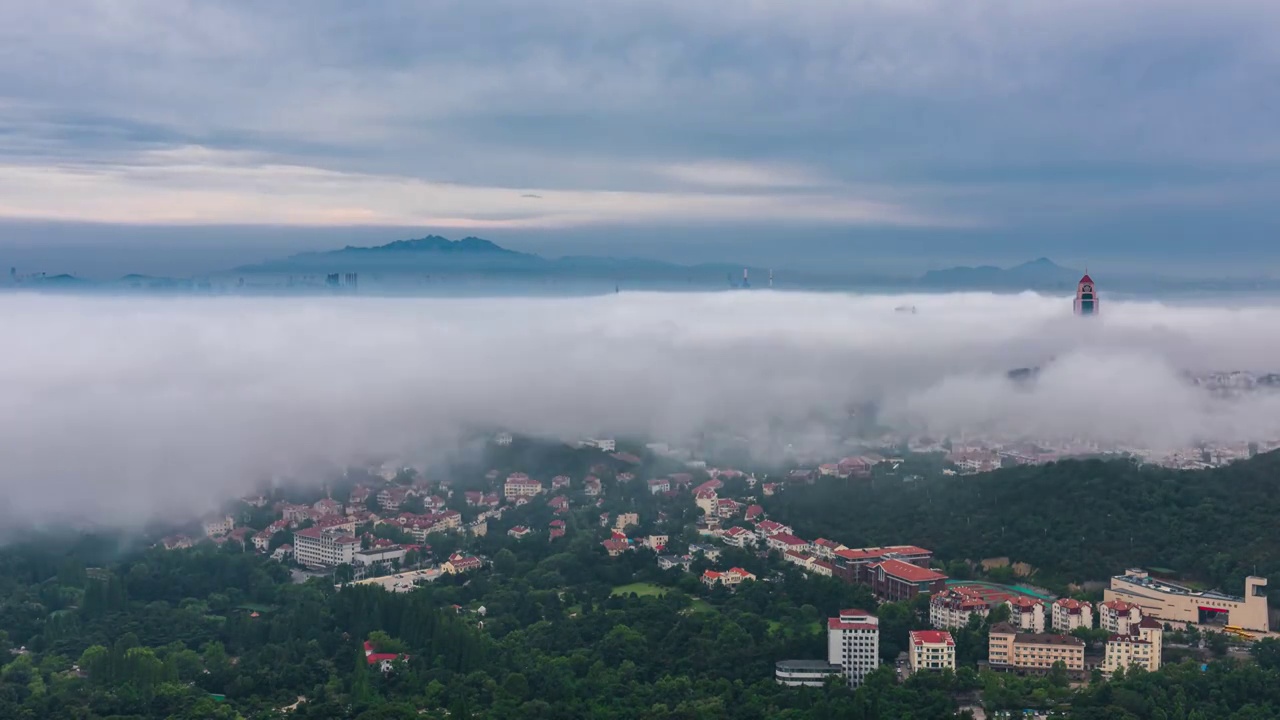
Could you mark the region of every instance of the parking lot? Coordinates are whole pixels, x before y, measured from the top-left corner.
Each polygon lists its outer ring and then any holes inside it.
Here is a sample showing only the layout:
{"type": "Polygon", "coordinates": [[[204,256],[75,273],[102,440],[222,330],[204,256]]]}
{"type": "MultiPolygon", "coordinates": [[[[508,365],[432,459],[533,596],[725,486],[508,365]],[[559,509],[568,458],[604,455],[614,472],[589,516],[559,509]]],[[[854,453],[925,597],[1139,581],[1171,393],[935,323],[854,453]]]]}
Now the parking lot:
{"type": "Polygon", "coordinates": [[[352,584],[376,584],[391,592],[406,592],[413,589],[417,584],[434,581],[443,573],[440,569],[434,567],[429,569],[407,571],[400,573],[361,580],[352,584]]]}

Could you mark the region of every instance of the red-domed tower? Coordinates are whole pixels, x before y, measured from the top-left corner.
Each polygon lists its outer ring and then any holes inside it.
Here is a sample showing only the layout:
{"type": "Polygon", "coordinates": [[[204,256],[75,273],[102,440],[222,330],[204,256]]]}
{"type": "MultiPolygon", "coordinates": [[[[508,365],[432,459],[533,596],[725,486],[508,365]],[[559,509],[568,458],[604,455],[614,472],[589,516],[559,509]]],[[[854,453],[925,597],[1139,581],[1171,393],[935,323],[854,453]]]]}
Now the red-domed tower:
{"type": "Polygon", "coordinates": [[[1087,273],[1078,282],[1076,297],[1074,303],[1074,311],[1076,315],[1087,316],[1096,315],[1098,311],[1098,299],[1093,281],[1087,273]]]}

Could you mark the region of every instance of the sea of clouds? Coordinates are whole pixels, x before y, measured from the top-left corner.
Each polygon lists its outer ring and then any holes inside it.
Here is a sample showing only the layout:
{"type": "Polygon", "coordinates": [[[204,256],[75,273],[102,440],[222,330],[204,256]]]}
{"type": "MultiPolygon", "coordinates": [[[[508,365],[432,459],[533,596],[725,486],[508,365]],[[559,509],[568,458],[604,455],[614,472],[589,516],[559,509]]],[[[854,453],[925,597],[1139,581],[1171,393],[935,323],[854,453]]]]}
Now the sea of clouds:
{"type": "Polygon", "coordinates": [[[839,417],[854,403],[875,402],[881,421],[908,432],[950,436],[988,434],[1123,442],[1146,447],[1172,447],[1203,439],[1251,440],[1280,437],[1280,397],[1262,392],[1227,401],[1186,383],[1182,370],[1280,370],[1280,306],[1254,300],[1247,306],[1104,302],[1100,317],[1074,318],[1069,298],[1024,294],[861,295],[754,291],[695,294],[630,293],[584,298],[405,299],[401,298],[151,298],[0,294],[5,342],[0,357],[0,485],[9,515],[36,522],[79,512],[107,522],[135,522],[165,511],[200,512],[265,477],[316,460],[341,463],[372,455],[400,456],[450,452],[462,433],[481,426],[561,438],[632,434],[674,440],[711,425],[759,438],[771,428],[839,417]],[[1042,366],[1037,381],[1020,387],[1006,378],[1008,369],[1042,366]]]}

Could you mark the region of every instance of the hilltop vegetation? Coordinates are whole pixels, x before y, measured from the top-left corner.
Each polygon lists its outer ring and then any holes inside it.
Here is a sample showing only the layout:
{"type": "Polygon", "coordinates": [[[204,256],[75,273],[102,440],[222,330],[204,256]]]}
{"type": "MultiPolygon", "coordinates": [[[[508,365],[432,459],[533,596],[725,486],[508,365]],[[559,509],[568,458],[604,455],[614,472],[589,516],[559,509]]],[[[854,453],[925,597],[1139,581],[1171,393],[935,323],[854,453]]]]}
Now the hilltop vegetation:
{"type": "Polygon", "coordinates": [[[1119,460],[1066,461],[1040,466],[1026,466],[969,476],[936,476],[908,482],[888,475],[870,481],[821,481],[813,487],[792,487],[765,502],[773,517],[792,524],[805,537],[825,536],[853,546],[911,542],[934,550],[939,559],[952,560],[1005,556],[1037,567],[1042,581],[1062,583],[1104,579],[1132,565],[1171,569],[1181,576],[1236,593],[1242,590],[1244,576],[1255,573],[1280,579],[1280,537],[1273,531],[1280,504],[1276,486],[1280,471],[1280,452],[1208,471],[1177,471],[1119,460]]]}

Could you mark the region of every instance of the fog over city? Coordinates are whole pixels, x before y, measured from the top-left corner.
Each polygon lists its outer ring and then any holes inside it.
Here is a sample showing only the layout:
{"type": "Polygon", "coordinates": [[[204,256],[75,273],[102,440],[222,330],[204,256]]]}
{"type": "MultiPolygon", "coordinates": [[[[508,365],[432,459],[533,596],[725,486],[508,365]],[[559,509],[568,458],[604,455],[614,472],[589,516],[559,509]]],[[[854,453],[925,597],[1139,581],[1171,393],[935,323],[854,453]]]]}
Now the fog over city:
{"type": "Polygon", "coordinates": [[[959,437],[968,434],[1079,438],[1159,447],[1206,439],[1244,440],[1280,436],[1280,396],[1261,392],[1226,401],[1186,383],[1182,370],[1280,370],[1280,341],[1266,329],[1280,325],[1280,305],[1237,308],[1106,302],[1095,319],[1072,317],[1069,297],[973,294],[873,296],[758,292],[700,294],[630,294],[554,299],[392,299],[108,298],[14,294],[0,297],[8,337],[0,361],[0,485],[10,514],[35,523],[77,515],[111,523],[132,523],[166,512],[199,513],[273,473],[289,473],[311,461],[346,462],[376,456],[424,460],[447,458],[463,433],[486,427],[569,440],[606,434],[674,441],[710,425],[760,439],[774,426],[805,436],[859,403],[876,402],[880,422],[903,432],[959,437]],[[1017,385],[1005,376],[1010,368],[1042,366],[1035,383],[1017,385]]]}

